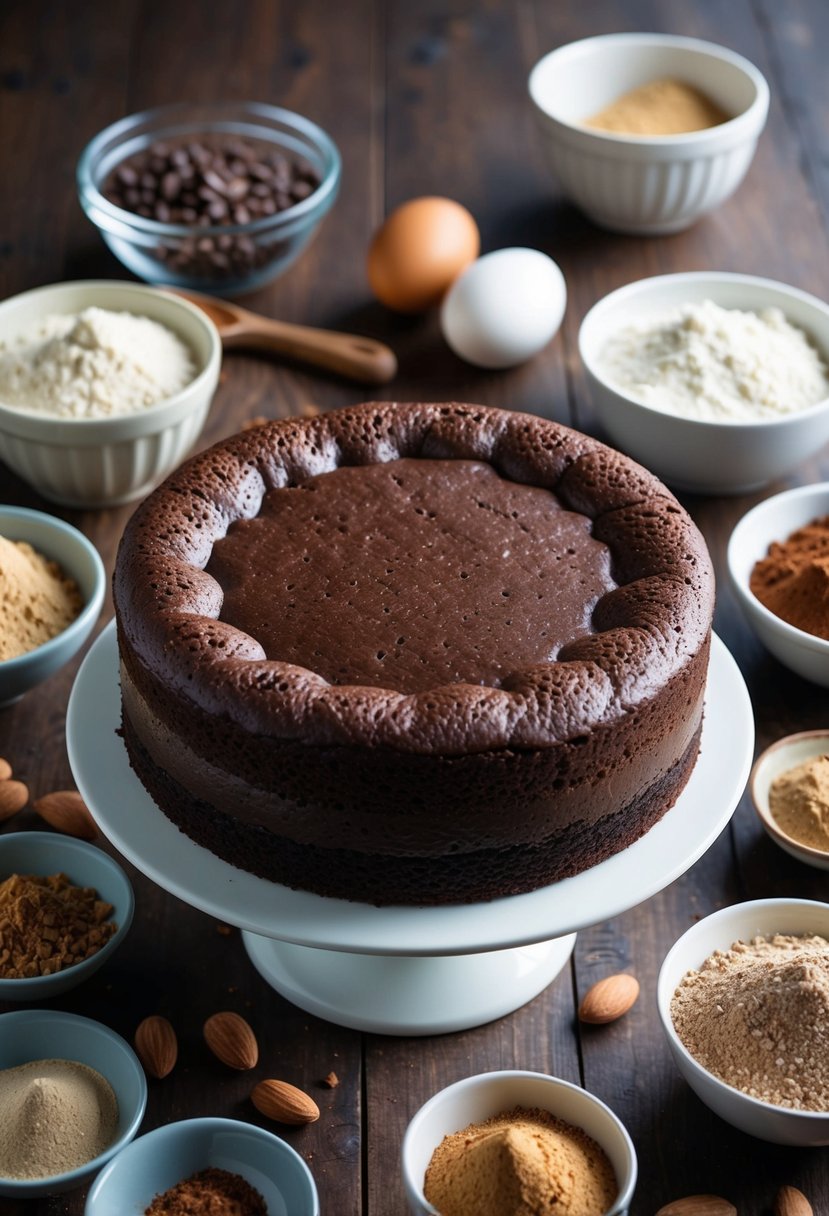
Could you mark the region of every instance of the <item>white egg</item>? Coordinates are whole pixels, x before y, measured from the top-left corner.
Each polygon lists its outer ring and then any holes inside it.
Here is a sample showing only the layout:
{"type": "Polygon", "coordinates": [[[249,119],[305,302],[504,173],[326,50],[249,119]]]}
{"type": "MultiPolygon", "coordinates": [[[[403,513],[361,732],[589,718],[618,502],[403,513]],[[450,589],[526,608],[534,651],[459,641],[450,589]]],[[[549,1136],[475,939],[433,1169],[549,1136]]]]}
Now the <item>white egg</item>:
{"type": "Polygon", "coordinates": [[[468,362],[484,368],[502,368],[516,365],[532,357],[548,343],[559,329],[566,305],[566,284],[561,270],[553,260],[537,250],[516,247],[503,249],[483,256],[466,268],[454,282],[444,300],[441,311],[441,324],[444,337],[453,351],[468,362]]]}

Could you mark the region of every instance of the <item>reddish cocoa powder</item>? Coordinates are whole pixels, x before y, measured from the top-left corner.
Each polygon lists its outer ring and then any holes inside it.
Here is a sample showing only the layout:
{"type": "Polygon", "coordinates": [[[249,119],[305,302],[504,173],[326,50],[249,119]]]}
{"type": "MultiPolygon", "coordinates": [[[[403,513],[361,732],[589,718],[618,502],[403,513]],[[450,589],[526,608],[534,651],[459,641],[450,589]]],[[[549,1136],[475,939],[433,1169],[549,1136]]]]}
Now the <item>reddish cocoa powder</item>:
{"type": "Polygon", "coordinates": [[[829,640],[829,515],[814,520],[790,535],[785,541],[772,543],[765,558],[756,563],[750,577],[750,589],[757,599],[782,620],[813,635],[829,640]]]}

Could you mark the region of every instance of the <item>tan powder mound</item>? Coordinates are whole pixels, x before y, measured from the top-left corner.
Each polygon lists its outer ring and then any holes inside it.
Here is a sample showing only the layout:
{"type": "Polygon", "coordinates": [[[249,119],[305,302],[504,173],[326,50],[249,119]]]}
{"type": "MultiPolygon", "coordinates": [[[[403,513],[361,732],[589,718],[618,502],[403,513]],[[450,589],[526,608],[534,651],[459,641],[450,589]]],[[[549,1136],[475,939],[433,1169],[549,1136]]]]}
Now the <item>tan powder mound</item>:
{"type": "Polygon", "coordinates": [[[593,129],[634,136],[657,136],[681,134],[709,128],[727,121],[731,117],[695,87],[674,79],[666,78],[653,81],[622,95],[608,106],[584,121],[585,125],[593,129]]]}
{"type": "Polygon", "coordinates": [[[609,1208],[618,1191],[615,1176],[604,1151],[580,1129],[555,1118],[546,1111],[515,1109],[446,1137],[434,1153],[425,1177],[424,1194],[443,1216],[543,1216],[554,1211],[560,1216],[600,1216],[609,1208]]]}
{"type": "Polygon", "coordinates": [[[772,784],[769,791],[769,808],[774,819],[783,833],[795,841],[812,848],[829,853],[829,755],[822,755],[782,773],[772,784]]]}
{"type": "Polygon", "coordinates": [[[76,583],[65,576],[57,564],[48,560],[26,543],[12,541],[0,536],[0,662],[29,652],[62,632],[79,614],[84,605],[76,583]]]}

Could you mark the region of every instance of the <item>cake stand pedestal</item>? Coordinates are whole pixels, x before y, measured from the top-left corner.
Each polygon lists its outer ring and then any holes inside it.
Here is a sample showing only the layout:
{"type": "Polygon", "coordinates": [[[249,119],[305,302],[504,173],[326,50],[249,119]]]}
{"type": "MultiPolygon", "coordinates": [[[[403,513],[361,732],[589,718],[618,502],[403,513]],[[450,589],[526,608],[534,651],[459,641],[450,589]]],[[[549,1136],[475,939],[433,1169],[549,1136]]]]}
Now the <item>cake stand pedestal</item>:
{"type": "Polygon", "coordinates": [[[376,907],[290,890],[234,868],[188,839],[159,811],[130,768],[124,745],[116,732],[121,717],[115,626],[108,626],[88,653],[73,687],[67,714],[67,746],[74,779],[102,831],[127,859],[160,886],[212,916],[239,927],[252,964],[275,989],[302,1009],[344,1026],[387,1034],[432,1034],[474,1027],[515,1010],[543,990],[567,963],[578,930],[617,916],[672,883],[706,851],[728,822],[744,789],[752,760],[754,736],[751,705],[739,670],[719,638],[713,638],[700,757],[678,802],[650,832],[621,853],[579,875],[523,895],[478,904],[431,907],[376,907]]]}

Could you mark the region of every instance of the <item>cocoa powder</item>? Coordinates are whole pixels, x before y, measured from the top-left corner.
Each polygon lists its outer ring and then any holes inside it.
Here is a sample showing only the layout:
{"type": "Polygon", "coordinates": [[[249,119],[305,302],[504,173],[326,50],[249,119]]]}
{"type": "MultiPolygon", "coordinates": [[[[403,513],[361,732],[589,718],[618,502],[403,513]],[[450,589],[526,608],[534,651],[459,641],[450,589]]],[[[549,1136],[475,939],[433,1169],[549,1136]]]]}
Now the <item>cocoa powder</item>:
{"type": "Polygon", "coordinates": [[[771,543],[766,557],[755,563],[749,582],[751,591],[762,604],[782,620],[810,634],[829,640],[829,515],[814,520],[794,532],[784,541],[771,543]]]}
{"type": "Polygon", "coordinates": [[[146,1210],[144,1216],[268,1216],[266,1203],[260,1193],[239,1175],[219,1168],[209,1167],[183,1180],[156,1197],[146,1210]]]}

